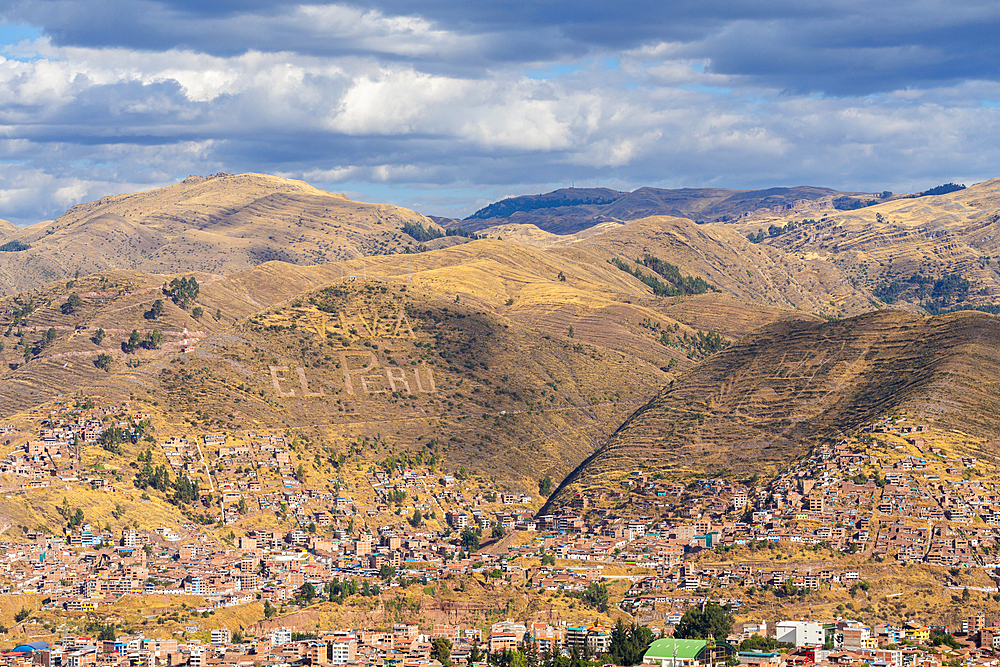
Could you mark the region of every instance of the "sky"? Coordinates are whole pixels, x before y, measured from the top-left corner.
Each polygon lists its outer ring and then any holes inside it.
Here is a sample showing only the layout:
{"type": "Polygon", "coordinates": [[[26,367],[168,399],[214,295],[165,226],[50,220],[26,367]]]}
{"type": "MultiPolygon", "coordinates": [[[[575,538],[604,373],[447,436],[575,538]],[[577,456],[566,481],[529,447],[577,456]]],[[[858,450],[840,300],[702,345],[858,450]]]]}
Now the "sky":
{"type": "Polygon", "coordinates": [[[0,218],[22,225],[53,218],[79,202],[171,184],[193,174],[259,172],[294,178],[365,201],[394,203],[432,215],[463,217],[500,198],[567,187],[760,187],[814,185],[854,191],[913,192],[948,182],[971,184],[1000,175],[1000,3],[920,0],[773,0],[569,1],[391,0],[309,4],[277,0],[6,0],[0,6],[0,218]]]}

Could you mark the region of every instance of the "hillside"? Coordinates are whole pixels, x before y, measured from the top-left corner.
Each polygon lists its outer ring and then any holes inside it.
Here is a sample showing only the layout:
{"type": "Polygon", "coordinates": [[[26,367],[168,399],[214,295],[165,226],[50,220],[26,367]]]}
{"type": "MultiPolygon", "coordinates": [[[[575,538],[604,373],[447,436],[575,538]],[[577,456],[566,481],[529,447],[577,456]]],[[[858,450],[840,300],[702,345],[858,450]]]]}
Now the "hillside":
{"type": "Polygon", "coordinates": [[[481,209],[462,221],[441,221],[445,225],[479,231],[501,224],[527,224],[555,234],[572,234],[602,223],[613,222],[619,223],[654,216],[684,217],[701,222],[727,222],[752,213],[793,210],[806,211],[828,208],[832,210],[832,201],[839,197],[850,196],[873,197],[862,193],[843,193],[827,188],[799,186],[750,191],[709,188],[664,189],[644,187],[631,192],[620,192],[604,188],[568,188],[537,195],[526,195],[505,199],[481,209]]]}
{"type": "Polygon", "coordinates": [[[900,198],[852,211],[824,211],[822,216],[810,215],[805,218],[789,213],[740,224],[737,228],[745,234],[764,232],[763,244],[784,252],[836,264],[857,288],[869,290],[884,303],[917,311],[936,313],[954,308],[996,306],[1000,293],[1000,180],[993,179],[949,194],[911,198],[900,198]],[[773,235],[766,233],[770,227],[776,231],[773,235]],[[788,230],[787,223],[795,223],[793,229],[788,230]]]}
{"type": "Polygon", "coordinates": [[[640,469],[682,480],[711,474],[717,476],[771,475],[792,463],[823,439],[839,437],[882,415],[900,412],[940,427],[990,439],[996,434],[1000,404],[1000,320],[993,316],[969,312],[926,318],[899,311],[883,311],[836,322],[781,322],[767,326],[677,378],[625,421],[604,445],[565,480],[551,502],[566,503],[576,491],[612,489],[630,472],[640,469]]]}
{"type": "Polygon", "coordinates": [[[792,253],[777,252],[751,243],[731,229],[716,225],[697,225],[686,219],[657,217],[641,219],[621,226],[610,227],[603,233],[588,237],[573,246],[586,248],[594,253],[634,259],[649,254],[669,259],[685,273],[701,276],[724,292],[747,302],[837,316],[859,314],[872,308],[870,295],[845,281],[840,268],[831,262],[804,259],[792,253]]]}
{"type": "Polygon", "coordinates": [[[822,258],[807,258],[764,244],[751,243],[735,229],[722,225],[698,225],[684,218],[655,216],[620,224],[602,224],[573,234],[558,235],[543,231],[533,225],[509,224],[491,228],[485,232],[489,237],[545,249],[550,253],[583,261],[600,261],[615,257],[631,261],[649,254],[673,263],[685,274],[702,277],[725,294],[744,302],[780,309],[790,309],[827,316],[846,316],[867,312],[877,303],[865,286],[850,283],[837,263],[822,258]]]}
{"type": "MultiPolygon", "coordinates": [[[[416,450],[434,438],[450,468],[485,470],[517,488],[530,489],[539,476],[564,476],[674,372],[667,367],[690,368],[706,351],[693,345],[704,332],[661,313],[670,301],[651,297],[643,284],[603,261],[573,262],[523,246],[495,241],[476,242],[414,255],[396,255],[311,267],[272,262],[227,277],[191,273],[201,287],[196,301],[184,310],[163,295],[164,277],[133,272],[108,272],[50,285],[0,302],[6,325],[2,358],[0,410],[8,418],[79,391],[113,401],[138,400],[163,434],[183,434],[196,425],[204,429],[293,429],[345,449],[349,440],[378,437],[398,450],[416,450]],[[133,328],[143,338],[155,328],[164,336],[158,348],[125,353],[121,346],[133,328]],[[159,318],[146,319],[156,299],[166,302],[159,318]],[[111,355],[110,373],[95,366],[99,354],[111,355]],[[62,310],[73,293],[82,303],[69,315],[62,310]],[[182,354],[186,324],[193,353],[182,354]],[[302,396],[302,377],[309,391],[324,397],[302,396]]],[[[757,308],[755,316],[767,321],[796,314],[757,308]]]]}
{"type": "MultiPolygon", "coordinates": [[[[109,269],[121,269],[164,274],[192,271],[227,274],[274,260],[300,264],[314,264],[398,251],[414,241],[400,230],[405,222],[419,223],[428,228],[432,223],[421,215],[398,207],[354,202],[342,195],[321,191],[302,182],[256,174],[217,174],[207,177],[191,176],[182,182],[156,190],[107,197],[74,207],[58,218],[21,229],[0,229],[6,241],[15,240],[30,247],[24,251],[0,253],[0,294],[13,294],[52,281],[109,269]]],[[[452,241],[451,237],[437,241],[437,245],[452,241]]]]}

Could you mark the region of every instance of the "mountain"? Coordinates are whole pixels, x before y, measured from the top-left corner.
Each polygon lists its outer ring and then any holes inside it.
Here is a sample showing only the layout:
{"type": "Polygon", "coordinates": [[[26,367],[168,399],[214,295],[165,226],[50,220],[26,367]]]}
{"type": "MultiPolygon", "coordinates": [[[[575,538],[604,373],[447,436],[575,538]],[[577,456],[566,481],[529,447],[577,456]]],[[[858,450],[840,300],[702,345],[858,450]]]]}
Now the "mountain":
{"type": "MultiPolygon", "coordinates": [[[[298,182],[264,176],[222,174],[75,207],[55,221],[13,232],[15,245],[0,255],[0,266],[30,287],[0,299],[0,416],[18,420],[76,393],[139,405],[163,436],[251,429],[289,431],[309,444],[300,454],[347,452],[359,466],[391,456],[433,454],[443,470],[473,470],[513,489],[532,493],[542,475],[568,480],[558,496],[611,484],[627,467],[644,465],[680,476],[718,469],[735,474],[778,470],[820,438],[851,429],[880,410],[910,410],[946,425],[989,430],[995,318],[969,312],[930,319],[900,311],[881,312],[880,282],[859,278],[859,269],[881,245],[862,243],[866,228],[896,227],[891,266],[914,270],[946,250],[980,258],[979,271],[991,271],[996,181],[937,196],[892,200],[852,211],[824,208],[816,220],[800,220],[803,209],[762,210],[727,224],[697,224],[687,217],[661,215],[598,224],[560,235],[510,217],[486,230],[488,238],[445,236],[436,222],[404,209],[358,203],[298,182]],[[200,291],[190,304],[171,301],[169,282],[196,278],[200,291]],[[155,328],[163,340],[125,353],[130,333],[145,338],[155,328]],[[772,220],[782,226],[750,241],[751,220],[772,220]],[[85,257],[101,270],[74,278],[76,260],[85,257]],[[283,261],[267,261],[270,249],[281,249],[283,261]],[[59,275],[41,285],[45,270],[59,275]]],[[[790,191],[671,193],[673,203],[688,198],[687,209],[780,202],[790,191]]],[[[573,206],[609,207],[668,201],[660,190],[617,194],[610,190],[587,190],[573,206]]],[[[991,294],[968,289],[965,303],[987,302],[991,294]]],[[[125,471],[131,461],[106,458],[101,463],[125,471]]],[[[815,204],[840,193],[815,190],[815,204]]],[[[921,307],[903,296],[896,303],[915,311],[921,307]]]]}
{"type": "MultiPolygon", "coordinates": [[[[896,310],[871,313],[835,322],[777,322],[760,329],[670,382],[649,402],[629,417],[599,450],[568,476],[550,501],[550,505],[567,504],[576,492],[612,490],[635,469],[681,481],[706,476],[770,476],[805,455],[814,444],[841,437],[884,415],[897,414],[981,438],[993,438],[1000,424],[1000,318],[986,314],[966,312],[927,318],[896,310]]],[[[983,451],[979,455],[996,458],[996,451],[983,451]]]]}
{"type": "Polygon", "coordinates": [[[720,189],[663,189],[644,187],[631,192],[621,192],[603,188],[582,189],[568,188],[538,195],[527,195],[505,199],[483,208],[461,221],[441,221],[445,226],[481,231],[500,224],[512,223],[534,225],[545,231],[557,234],[572,234],[606,222],[623,222],[653,216],[683,217],[702,222],[727,222],[758,211],[812,210],[832,208],[835,198],[861,196],[867,200],[873,196],[860,193],[844,193],[828,188],[799,186],[751,191],[720,189]]]}
{"type": "Polygon", "coordinates": [[[0,228],[4,241],[16,241],[29,248],[20,251],[0,253],[0,293],[13,294],[52,281],[109,269],[121,269],[167,274],[188,271],[228,274],[272,260],[308,265],[400,250],[413,240],[401,231],[404,223],[418,223],[426,227],[434,226],[427,218],[403,208],[354,202],[342,195],[321,191],[302,182],[258,174],[221,174],[206,177],[192,176],[177,184],[150,191],[112,196],[74,207],[57,219],[20,229],[0,228]]]}
{"type": "Polygon", "coordinates": [[[478,467],[488,464],[527,489],[526,475],[549,472],[560,478],[588,454],[609,431],[671,375],[665,369],[671,359],[681,368],[694,365],[685,348],[666,346],[639,321],[656,320],[693,340],[698,331],[639,303],[647,297],[645,286],[603,261],[584,265],[556,264],[538,250],[496,241],[478,241],[437,251],[309,267],[272,262],[232,275],[192,274],[201,284],[196,302],[200,316],[171,303],[162,290],[164,276],[121,271],[95,274],[74,281],[60,282],[0,301],[6,327],[2,357],[0,413],[11,416],[77,391],[121,401],[139,395],[162,433],[183,432],[193,420],[210,428],[318,428],[356,431],[366,437],[382,436],[410,447],[421,434],[455,448],[448,460],[478,467]],[[572,321],[576,329],[534,326],[552,304],[574,302],[590,315],[572,321]],[[211,390],[174,394],[177,368],[194,365],[212,377],[211,390]],[[124,354],[121,345],[134,328],[142,337],[156,328],[165,336],[159,348],[124,354]],[[298,368],[303,368],[310,389],[326,394],[322,399],[278,395],[270,368],[281,367],[280,391],[298,391],[298,368]],[[347,390],[344,365],[376,358],[378,370],[353,378],[354,392],[347,390]],[[375,373],[407,396],[384,396],[370,384],[375,373]],[[522,442],[539,442],[546,456],[513,455],[522,442]],[[493,424],[500,442],[492,444],[481,437],[483,423],[493,424]],[[159,319],[145,319],[157,298],[166,303],[159,319]],[[112,355],[110,373],[96,368],[98,354],[112,355]],[[62,312],[71,293],[83,302],[73,313],[62,312]],[[194,354],[182,354],[184,326],[188,327],[194,354]],[[373,389],[371,396],[357,388],[366,381],[373,389]],[[429,365],[406,368],[416,358],[429,365]],[[379,320],[394,323],[387,332],[379,320]],[[95,342],[99,328],[107,338],[95,342]],[[43,342],[51,328],[54,339],[43,342]]]}
{"type": "Polygon", "coordinates": [[[764,237],[761,243],[790,254],[837,265],[857,288],[869,291],[884,304],[920,312],[936,313],[956,308],[987,308],[997,312],[1000,289],[1000,179],[993,179],[961,190],[939,195],[897,199],[855,210],[824,212],[823,216],[811,215],[806,220],[786,212],[779,217],[740,225],[739,230],[764,237]]]}

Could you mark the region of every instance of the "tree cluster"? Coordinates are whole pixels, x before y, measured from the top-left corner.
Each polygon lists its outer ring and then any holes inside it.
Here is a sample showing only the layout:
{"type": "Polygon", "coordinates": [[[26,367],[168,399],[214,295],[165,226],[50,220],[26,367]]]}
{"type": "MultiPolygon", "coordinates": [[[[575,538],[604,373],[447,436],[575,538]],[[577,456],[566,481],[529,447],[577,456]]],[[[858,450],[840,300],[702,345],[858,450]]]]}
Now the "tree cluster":
{"type": "Polygon", "coordinates": [[[730,634],[735,618],[730,614],[728,609],[713,602],[707,602],[703,609],[693,608],[686,611],[674,633],[674,637],[680,639],[706,639],[710,637],[723,640],[730,634]]]}
{"type": "Polygon", "coordinates": [[[602,613],[607,613],[609,606],[609,595],[607,585],[601,582],[594,581],[584,590],[583,597],[585,602],[602,613]]]}
{"type": "Polygon", "coordinates": [[[158,320],[164,312],[164,303],[162,299],[156,299],[149,310],[144,313],[144,318],[148,320],[158,320]]]}
{"type": "Polygon", "coordinates": [[[70,508],[68,501],[64,496],[62,504],[57,510],[58,512],[67,522],[68,527],[72,529],[81,526],[85,521],[85,517],[82,509],[78,508],[74,511],[70,508]]]}
{"type": "Polygon", "coordinates": [[[166,296],[172,299],[174,303],[185,307],[195,302],[199,293],[199,285],[194,277],[187,278],[173,279],[169,284],[162,289],[166,296]]]}
{"type": "Polygon", "coordinates": [[[612,203],[621,197],[624,193],[581,195],[577,189],[574,197],[559,191],[542,196],[522,196],[504,199],[493,203],[477,211],[465,219],[485,219],[497,217],[508,217],[519,211],[524,212],[548,208],[587,205],[604,205],[612,203]]]}
{"type": "Polygon", "coordinates": [[[962,190],[966,187],[964,184],[960,185],[953,183],[947,183],[945,184],[930,188],[920,193],[919,196],[924,196],[941,195],[962,190]]]}
{"type": "Polygon", "coordinates": [[[460,534],[460,540],[464,548],[468,551],[475,551],[480,547],[481,535],[477,530],[473,530],[469,528],[465,528],[460,534]]]}
{"type": "Polygon", "coordinates": [[[79,308],[82,306],[82,299],[77,294],[73,293],[67,299],[60,307],[62,314],[67,315],[74,313],[79,308]]]}
{"type": "Polygon", "coordinates": [[[973,284],[959,274],[952,273],[936,278],[918,273],[909,277],[905,281],[893,280],[879,284],[872,292],[886,303],[891,304],[903,299],[918,301],[932,315],[946,312],[949,307],[965,301],[973,284]]]}
{"type": "Polygon", "coordinates": [[[444,237],[446,235],[439,230],[432,228],[424,228],[420,222],[410,222],[408,221],[403,223],[402,231],[419,243],[424,243],[431,240],[444,237]]]}
{"type": "Polygon", "coordinates": [[[744,640],[739,645],[739,651],[746,652],[770,652],[780,648],[786,648],[791,649],[795,648],[795,643],[782,642],[773,637],[766,637],[756,634],[744,640]]]}
{"type": "Polygon", "coordinates": [[[183,504],[190,504],[199,499],[199,486],[197,481],[185,476],[177,479],[174,483],[175,492],[171,498],[171,502],[176,505],[183,504]]]}
{"type": "Polygon", "coordinates": [[[747,237],[749,241],[756,243],[760,243],[769,238],[773,238],[794,230],[800,225],[815,224],[815,220],[810,219],[806,219],[799,223],[792,221],[783,226],[779,226],[771,224],[766,233],[760,228],[756,234],[752,233],[747,237]]]}
{"type": "Polygon", "coordinates": [[[654,639],[652,631],[647,627],[633,623],[630,627],[619,618],[611,635],[610,651],[616,665],[627,666],[641,664],[645,653],[654,639]]]}
{"type": "Polygon", "coordinates": [[[704,293],[708,291],[718,291],[718,289],[700,277],[682,276],[679,271],[678,267],[650,255],[646,255],[642,258],[635,260],[636,264],[648,267],[665,280],[663,281],[653,275],[645,274],[638,268],[616,257],[607,261],[621,270],[632,275],[651,288],[655,295],[669,297],[704,293]]]}
{"type": "Polygon", "coordinates": [[[98,368],[107,372],[109,372],[113,358],[111,354],[102,352],[95,358],[94,365],[98,368]]]}

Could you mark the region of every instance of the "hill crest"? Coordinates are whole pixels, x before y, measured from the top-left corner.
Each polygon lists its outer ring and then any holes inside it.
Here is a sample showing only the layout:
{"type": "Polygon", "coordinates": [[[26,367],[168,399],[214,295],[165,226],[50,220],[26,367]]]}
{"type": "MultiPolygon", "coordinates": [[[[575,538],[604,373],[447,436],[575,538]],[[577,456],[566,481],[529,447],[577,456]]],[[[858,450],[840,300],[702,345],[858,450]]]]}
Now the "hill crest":
{"type": "Polygon", "coordinates": [[[402,231],[404,223],[418,223],[428,228],[433,223],[417,213],[393,206],[354,202],[341,194],[326,192],[299,181],[258,174],[217,174],[207,177],[190,177],[179,183],[149,191],[111,196],[73,207],[55,220],[12,231],[7,238],[31,247],[17,252],[0,253],[0,277],[5,278],[5,293],[17,293],[54,280],[111,269],[121,269],[164,274],[192,271],[230,274],[274,259],[304,265],[400,251],[414,241],[402,231]]]}

